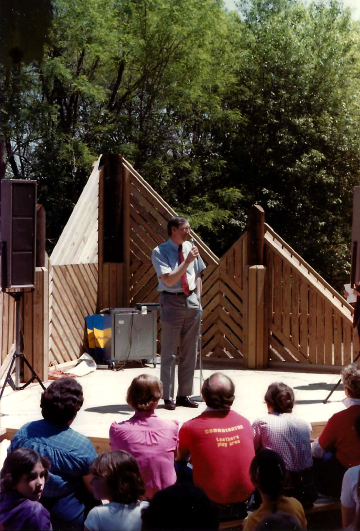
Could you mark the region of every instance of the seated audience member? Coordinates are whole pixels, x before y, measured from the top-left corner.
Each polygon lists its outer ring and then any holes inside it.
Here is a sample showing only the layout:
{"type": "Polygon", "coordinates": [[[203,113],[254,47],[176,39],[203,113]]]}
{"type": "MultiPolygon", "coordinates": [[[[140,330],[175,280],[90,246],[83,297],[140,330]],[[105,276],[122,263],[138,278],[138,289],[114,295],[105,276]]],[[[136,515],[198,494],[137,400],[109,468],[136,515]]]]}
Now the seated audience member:
{"type": "Polygon", "coordinates": [[[269,386],[265,395],[265,400],[268,410],[268,414],[255,420],[253,426],[255,452],[265,449],[269,449],[276,452],[283,458],[288,472],[289,482],[285,494],[296,498],[305,506],[311,506],[317,497],[317,492],[312,471],[312,461],[310,438],[312,429],[310,423],[292,415],[294,404],[294,394],[292,389],[282,382],[275,382],[269,386]]]}
{"type": "Polygon", "coordinates": [[[191,457],[194,484],[203,489],[210,499],[219,505],[219,519],[242,518],[247,514],[246,502],[249,498],[253,490],[248,472],[251,461],[254,455],[253,435],[251,426],[248,420],[231,409],[234,398],[235,387],[232,381],[226,376],[220,373],[215,373],[203,383],[202,396],[207,406],[206,410],[199,416],[183,424],[180,430],[179,439],[178,461],[188,461],[191,457]]]}
{"type": "Polygon", "coordinates": [[[52,524],[55,529],[82,529],[86,514],[91,507],[95,505],[95,501],[90,493],[90,488],[88,476],[91,464],[97,456],[95,449],[88,438],[69,427],[74,420],[83,403],[83,394],[81,385],[73,379],[68,377],[64,377],[52,382],[42,394],[40,404],[43,420],[28,423],[18,430],[11,442],[10,451],[22,447],[30,448],[50,460],[51,470],[48,481],[45,486],[41,502],[50,512],[52,524]]]}
{"type": "MultiPolygon", "coordinates": [[[[360,513],[360,503],[359,496],[360,492],[359,487],[359,483],[360,465],[349,468],[345,473],[343,478],[341,494],[341,504],[342,522],[343,528],[350,526],[354,521],[356,513],[360,513]]],[[[355,420],[354,428],[360,444],[360,415],[358,415],[355,420]]]]}
{"type": "Polygon", "coordinates": [[[277,453],[271,450],[263,450],[256,455],[252,461],[250,468],[250,475],[252,483],[259,491],[263,502],[258,509],[248,516],[244,523],[243,531],[253,531],[264,518],[279,511],[287,513],[296,517],[299,521],[303,529],[306,529],[307,524],[303,507],[297,499],[290,497],[286,497],[282,494],[287,478],[287,473],[284,461],[277,453]]]}
{"type": "Polygon", "coordinates": [[[298,518],[292,515],[279,511],[266,517],[259,523],[255,529],[255,531],[302,531],[303,529],[298,518]]]}
{"type": "Polygon", "coordinates": [[[176,475],[174,465],[178,441],[178,421],[161,419],[156,415],[155,410],[162,395],[162,382],[156,377],[151,375],[143,374],[133,379],[127,393],[127,402],[135,411],[134,416],[128,420],[118,423],[114,422],[110,428],[110,444],[111,450],[123,450],[128,452],[136,459],[146,487],[146,498],[151,499],[156,492],[176,483],[176,475]]]}
{"type": "Polygon", "coordinates": [[[351,364],[343,369],[342,376],[346,397],[343,401],[346,409],[335,414],[329,419],[323,431],[318,439],[312,443],[312,452],[313,456],[315,481],[320,493],[338,498],[340,497],[342,481],[345,472],[349,468],[360,464],[360,445],[354,429],[354,423],[356,418],[360,413],[360,364],[351,364]],[[327,455],[330,451],[332,455],[327,455]]]}
{"type": "Polygon", "coordinates": [[[141,501],[145,493],[145,485],[136,460],[129,453],[122,451],[104,453],[95,460],[91,467],[92,478],[91,483],[94,496],[97,500],[106,500],[110,502],[101,506],[95,507],[90,511],[85,522],[85,531],[116,531],[120,530],[141,531],[141,511],[148,506],[148,501],[141,501]]]}
{"type": "Polygon", "coordinates": [[[206,495],[201,489],[193,485],[176,484],[157,493],[150,502],[149,507],[142,512],[142,531],[195,531],[199,530],[216,531],[219,529],[218,511],[216,506],[206,495]]]}
{"type": "Polygon", "coordinates": [[[39,530],[52,530],[49,512],[39,503],[45,483],[48,477],[49,462],[35,451],[25,448],[20,448],[10,453],[5,460],[1,474],[0,515],[1,529],[6,531],[39,530]]]}

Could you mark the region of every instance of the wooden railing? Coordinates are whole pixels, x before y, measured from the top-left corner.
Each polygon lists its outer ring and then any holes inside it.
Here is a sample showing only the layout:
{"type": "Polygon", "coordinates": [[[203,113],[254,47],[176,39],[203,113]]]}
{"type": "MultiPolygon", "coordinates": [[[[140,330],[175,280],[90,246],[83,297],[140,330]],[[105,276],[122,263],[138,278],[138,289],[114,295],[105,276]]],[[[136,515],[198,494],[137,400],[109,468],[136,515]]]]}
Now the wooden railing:
{"type": "Polygon", "coordinates": [[[267,268],[267,292],[269,343],[269,360],[274,361],[283,361],[307,364],[314,364],[331,367],[350,363],[359,349],[359,338],[352,326],[353,308],[330,286],[292,249],[270,228],[266,225],[265,240],[265,264],[267,268]]]}

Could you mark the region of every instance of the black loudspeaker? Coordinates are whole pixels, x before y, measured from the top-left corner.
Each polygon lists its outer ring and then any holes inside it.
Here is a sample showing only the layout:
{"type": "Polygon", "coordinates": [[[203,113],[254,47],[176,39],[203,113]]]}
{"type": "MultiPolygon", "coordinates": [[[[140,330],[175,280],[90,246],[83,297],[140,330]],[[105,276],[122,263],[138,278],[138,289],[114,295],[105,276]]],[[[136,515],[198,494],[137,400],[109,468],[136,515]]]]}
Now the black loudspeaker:
{"type": "Polygon", "coordinates": [[[36,191],[37,185],[36,181],[22,180],[10,180],[2,179],[1,184],[1,279],[2,289],[34,287],[35,283],[36,248],[36,208],[37,196],[36,191]]]}

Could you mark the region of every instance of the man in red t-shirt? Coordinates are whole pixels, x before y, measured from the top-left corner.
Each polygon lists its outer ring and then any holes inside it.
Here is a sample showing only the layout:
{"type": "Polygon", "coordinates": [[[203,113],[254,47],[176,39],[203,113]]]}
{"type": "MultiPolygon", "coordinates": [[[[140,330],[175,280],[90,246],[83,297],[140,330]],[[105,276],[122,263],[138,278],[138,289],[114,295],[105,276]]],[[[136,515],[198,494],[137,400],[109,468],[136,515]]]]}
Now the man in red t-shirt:
{"type": "Polygon", "coordinates": [[[231,409],[234,398],[235,387],[231,379],[221,373],[215,373],[203,383],[202,396],[208,408],[201,415],[183,424],[179,434],[178,461],[187,461],[191,458],[191,462],[193,466],[193,480],[195,485],[203,489],[211,500],[220,505],[220,518],[246,516],[246,507],[245,502],[250,496],[253,490],[249,475],[249,468],[254,455],[253,433],[251,425],[248,420],[231,409]]]}

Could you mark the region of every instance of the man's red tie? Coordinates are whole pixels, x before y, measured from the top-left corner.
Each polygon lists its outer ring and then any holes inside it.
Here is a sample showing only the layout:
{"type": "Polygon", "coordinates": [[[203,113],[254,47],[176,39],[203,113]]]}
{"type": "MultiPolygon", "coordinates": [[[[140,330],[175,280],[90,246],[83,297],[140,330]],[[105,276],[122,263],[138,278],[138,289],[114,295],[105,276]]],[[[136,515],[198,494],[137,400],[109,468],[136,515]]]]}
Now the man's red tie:
{"type": "MultiPolygon", "coordinates": [[[[189,296],[190,293],[189,288],[186,271],[185,272],[181,277],[182,289],[183,291],[186,296],[189,296]]],[[[179,245],[180,260],[180,264],[184,262],[184,256],[182,248],[182,245],[179,245]]]]}

